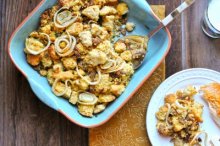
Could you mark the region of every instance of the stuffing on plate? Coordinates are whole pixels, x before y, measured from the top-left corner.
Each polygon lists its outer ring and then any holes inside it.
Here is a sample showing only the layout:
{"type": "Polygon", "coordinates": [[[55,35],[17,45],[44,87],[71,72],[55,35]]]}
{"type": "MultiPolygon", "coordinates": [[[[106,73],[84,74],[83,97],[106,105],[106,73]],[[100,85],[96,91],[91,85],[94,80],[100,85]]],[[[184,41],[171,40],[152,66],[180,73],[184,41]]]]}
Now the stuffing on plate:
{"type": "Polygon", "coordinates": [[[202,133],[200,130],[200,125],[203,121],[202,117],[203,109],[203,105],[195,101],[193,97],[197,92],[195,88],[191,86],[190,86],[186,88],[187,89],[177,91],[176,93],[166,95],[165,99],[164,100],[164,105],[160,107],[158,112],[156,113],[157,123],[156,127],[160,135],[168,137],[171,137],[171,140],[174,144],[174,146],[189,146],[200,145],[201,139],[197,137],[202,133]]]}
{"type": "MultiPolygon", "coordinates": [[[[43,76],[47,78],[48,82],[52,86],[52,90],[55,95],[67,99],[72,104],[77,106],[79,113],[84,116],[91,117],[95,114],[102,112],[109,103],[117,99],[124,91],[134,73],[134,69],[131,60],[137,55],[137,51],[128,48],[125,42],[120,42],[114,45],[113,44],[114,37],[121,35],[122,27],[126,27],[127,31],[133,31],[135,28],[135,24],[131,22],[126,22],[129,9],[126,3],[122,3],[117,0],[58,0],[58,3],[51,8],[47,10],[41,15],[39,27],[36,31],[31,32],[28,38],[26,38],[25,47],[24,51],[26,55],[27,62],[43,76]]],[[[140,54],[144,52],[139,52],[140,54]]]]}

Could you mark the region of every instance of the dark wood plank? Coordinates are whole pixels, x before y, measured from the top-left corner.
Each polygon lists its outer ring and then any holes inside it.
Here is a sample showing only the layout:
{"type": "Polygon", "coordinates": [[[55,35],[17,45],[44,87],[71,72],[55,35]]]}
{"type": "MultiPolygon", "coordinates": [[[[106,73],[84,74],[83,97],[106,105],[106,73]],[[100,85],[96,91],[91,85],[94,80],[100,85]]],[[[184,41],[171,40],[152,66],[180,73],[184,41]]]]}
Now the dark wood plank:
{"type": "Polygon", "coordinates": [[[11,146],[15,145],[22,146],[32,146],[37,145],[41,146],[46,145],[58,146],[61,145],[67,146],[71,145],[78,146],[82,146],[87,145],[87,129],[80,128],[80,127],[72,123],[55,111],[51,109],[38,100],[31,90],[26,79],[19,72],[14,66],[11,62],[7,53],[7,43],[10,36],[13,31],[18,25],[28,14],[41,0],[2,0],[0,3],[0,7],[1,11],[0,16],[0,35],[1,39],[0,60],[0,96],[1,100],[0,105],[0,146],[11,146]]]}
{"type": "MultiPolygon", "coordinates": [[[[168,27],[171,33],[172,39],[172,44],[171,49],[166,59],[166,71],[167,77],[183,69],[200,67],[207,68],[215,70],[220,71],[220,39],[212,39],[208,37],[202,32],[201,25],[201,21],[208,4],[208,1],[196,1],[194,5],[185,12],[183,13],[181,17],[173,22],[168,27]]],[[[181,0],[176,0],[171,2],[168,0],[148,0],[149,3],[154,4],[165,4],[166,6],[167,14],[173,10],[177,6],[181,3],[181,0]]]]}
{"type": "MultiPolygon", "coordinates": [[[[88,135],[87,129],[81,128],[73,124],[57,112],[52,110],[37,99],[31,90],[26,80],[17,70],[13,65],[10,60],[6,49],[8,40],[10,35],[15,28],[40,1],[41,0],[1,0],[0,5],[0,66],[0,96],[1,100],[0,105],[0,145],[3,146],[19,145],[17,146],[52,145],[54,146],[59,145],[70,146],[68,145],[80,146],[84,146],[88,145],[88,135]]],[[[220,71],[220,40],[214,40],[205,36],[201,30],[200,25],[200,21],[203,15],[204,10],[207,5],[207,1],[197,1],[195,5],[186,12],[179,18],[172,23],[169,27],[173,39],[171,50],[166,58],[167,66],[167,77],[180,70],[193,67],[202,67],[209,68],[220,71]]],[[[166,4],[167,14],[180,4],[182,0],[173,0],[172,2],[169,0],[148,0],[149,3],[154,4],[166,4]]]]}
{"type": "MultiPolygon", "coordinates": [[[[181,50],[182,44],[182,40],[181,17],[179,17],[171,23],[168,27],[170,31],[172,38],[172,45],[167,57],[166,58],[166,75],[167,77],[173,74],[178,71],[182,70],[182,59],[181,61],[182,55],[182,48],[181,50]]],[[[173,0],[172,2],[169,0],[146,0],[151,4],[161,4],[166,6],[166,15],[167,15],[177,7],[181,2],[181,0],[173,0]]]]}
{"type": "MultiPolygon", "coordinates": [[[[0,42],[0,101],[1,99],[0,104],[0,145],[3,145],[4,134],[3,130],[4,132],[4,105],[3,96],[4,98],[3,94],[4,96],[3,90],[4,92],[3,88],[4,84],[3,86],[3,80],[2,82],[4,73],[2,70],[3,70],[3,59],[1,53],[2,55],[3,49],[2,49],[3,47],[2,42],[1,40],[0,42]]],[[[1,9],[0,14],[0,39],[3,40],[4,36],[3,32],[3,28],[2,30],[4,24],[3,23],[4,18],[3,17],[4,6],[5,4],[4,2],[0,2],[0,11],[1,9]]]]}
{"type": "Polygon", "coordinates": [[[209,68],[215,70],[220,71],[220,39],[212,39],[208,37],[202,32],[201,25],[201,21],[204,14],[205,9],[207,8],[208,2],[209,1],[196,1],[192,8],[183,15],[183,26],[184,36],[183,49],[182,47],[183,53],[183,60],[184,68],[191,68],[196,67],[209,68]]]}

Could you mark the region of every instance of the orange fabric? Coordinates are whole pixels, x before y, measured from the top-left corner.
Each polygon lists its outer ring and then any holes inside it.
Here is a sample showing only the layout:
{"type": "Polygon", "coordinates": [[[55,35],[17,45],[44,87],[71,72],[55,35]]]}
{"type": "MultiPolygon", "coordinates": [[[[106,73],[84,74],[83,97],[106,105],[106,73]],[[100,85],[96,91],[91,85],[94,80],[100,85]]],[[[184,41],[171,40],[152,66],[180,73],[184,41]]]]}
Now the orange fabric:
{"type": "MultiPolygon", "coordinates": [[[[106,123],[100,127],[94,128],[89,130],[89,145],[92,146],[130,146],[128,145],[135,146],[149,146],[151,145],[148,138],[146,130],[146,114],[147,106],[149,102],[150,98],[155,90],[161,83],[165,78],[165,60],[157,69],[152,75],[132,98],[115,116],[106,123]]],[[[165,17],[165,5],[153,5],[152,8],[157,16],[161,19],[165,17]]]]}

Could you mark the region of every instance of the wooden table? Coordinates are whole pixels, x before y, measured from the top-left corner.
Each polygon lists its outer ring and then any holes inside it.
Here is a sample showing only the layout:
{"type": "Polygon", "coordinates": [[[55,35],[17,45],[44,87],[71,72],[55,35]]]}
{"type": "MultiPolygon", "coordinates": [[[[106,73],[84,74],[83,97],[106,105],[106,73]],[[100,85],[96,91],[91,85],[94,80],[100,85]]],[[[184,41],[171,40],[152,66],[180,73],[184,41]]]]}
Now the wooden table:
{"type": "MultiPolygon", "coordinates": [[[[0,3],[0,43],[1,46],[0,51],[0,146],[9,146],[13,145],[24,146],[29,146],[36,145],[43,146],[50,145],[54,146],[58,145],[67,146],[84,146],[88,145],[88,130],[79,127],[69,121],[61,115],[38,100],[31,90],[26,79],[21,74],[14,66],[7,55],[7,43],[10,35],[18,25],[41,0],[1,0],[0,3]]],[[[204,12],[204,10],[207,6],[208,0],[198,0],[194,6],[178,19],[169,26],[173,38],[170,52],[166,59],[167,65],[167,77],[181,70],[196,67],[201,67],[208,68],[220,71],[220,40],[216,40],[210,39],[203,34],[200,26],[200,22],[204,12]]],[[[181,0],[148,0],[150,4],[166,4],[167,14],[180,4],[181,0]]]]}

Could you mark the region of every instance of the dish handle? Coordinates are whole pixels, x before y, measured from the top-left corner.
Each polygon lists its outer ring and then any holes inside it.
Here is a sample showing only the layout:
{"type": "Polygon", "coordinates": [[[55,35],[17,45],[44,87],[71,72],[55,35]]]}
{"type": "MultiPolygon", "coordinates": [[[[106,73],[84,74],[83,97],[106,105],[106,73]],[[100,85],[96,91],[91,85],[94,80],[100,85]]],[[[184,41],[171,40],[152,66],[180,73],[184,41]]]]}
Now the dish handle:
{"type": "Polygon", "coordinates": [[[37,82],[30,78],[28,78],[28,81],[32,89],[37,97],[44,103],[55,110],[58,110],[58,106],[57,102],[53,99],[52,99],[50,95],[48,95],[43,88],[43,87],[40,86],[37,82]]]}

